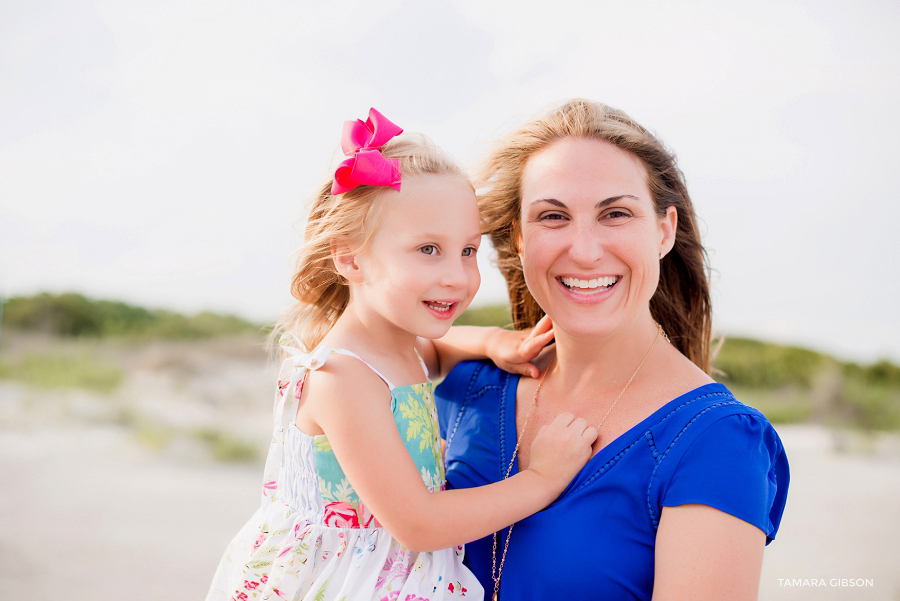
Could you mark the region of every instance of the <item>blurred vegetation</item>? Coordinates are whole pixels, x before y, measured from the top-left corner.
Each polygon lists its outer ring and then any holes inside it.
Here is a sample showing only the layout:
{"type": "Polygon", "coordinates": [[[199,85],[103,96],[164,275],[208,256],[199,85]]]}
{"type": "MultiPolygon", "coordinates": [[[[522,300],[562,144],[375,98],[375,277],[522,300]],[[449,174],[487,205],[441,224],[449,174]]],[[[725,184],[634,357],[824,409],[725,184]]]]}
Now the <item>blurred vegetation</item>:
{"type": "Polygon", "coordinates": [[[510,312],[508,306],[504,305],[486,305],[467,309],[454,321],[454,325],[494,326],[507,327],[511,325],[512,321],[510,312]]]}
{"type": "MultiPolygon", "coordinates": [[[[816,422],[836,426],[859,428],[865,431],[900,430],[900,367],[884,360],[867,366],[840,361],[828,355],[800,347],[781,345],[737,337],[725,337],[713,361],[713,376],[731,389],[741,401],[758,409],[774,423],[816,422]]],[[[468,309],[454,323],[461,325],[507,326],[511,320],[507,306],[497,305],[468,309]]]]}
{"type": "Polygon", "coordinates": [[[31,352],[20,357],[0,359],[0,379],[12,379],[37,388],[81,388],[103,393],[110,393],[120,385],[123,379],[123,370],[116,365],[104,362],[89,353],[78,354],[42,353],[31,352]]]}
{"type": "Polygon", "coordinates": [[[49,294],[44,293],[33,296],[20,296],[7,299],[2,310],[2,327],[6,330],[30,331],[65,337],[82,337],[105,338],[114,337],[144,339],[197,339],[260,332],[260,327],[235,316],[204,312],[191,316],[160,309],[148,309],[117,301],[89,299],[78,293],[49,294]]]}
{"type": "MultiPolygon", "coordinates": [[[[771,421],[779,423],[814,422],[861,429],[865,431],[900,430],[900,367],[887,361],[866,365],[841,361],[828,355],[804,348],[774,344],[751,339],[726,337],[719,347],[713,361],[713,376],[728,386],[741,400],[763,412],[771,421]]],[[[263,333],[260,327],[234,316],[205,313],[189,316],[163,310],[148,309],[115,301],[95,300],[73,293],[55,295],[46,293],[28,297],[9,298],[3,307],[3,331],[24,331],[80,339],[184,340],[263,333]]],[[[124,377],[122,368],[93,352],[55,353],[44,351],[0,357],[0,379],[13,379],[41,388],[74,387],[109,393],[119,386],[124,377]]],[[[511,321],[506,305],[471,307],[456,320],[456,324],[508,327],[511,321]]],[[[196,431],[191,436],[205,442],[220,459],[240,459],[247,457],[248,449],[211,431],[196,431]]]]}

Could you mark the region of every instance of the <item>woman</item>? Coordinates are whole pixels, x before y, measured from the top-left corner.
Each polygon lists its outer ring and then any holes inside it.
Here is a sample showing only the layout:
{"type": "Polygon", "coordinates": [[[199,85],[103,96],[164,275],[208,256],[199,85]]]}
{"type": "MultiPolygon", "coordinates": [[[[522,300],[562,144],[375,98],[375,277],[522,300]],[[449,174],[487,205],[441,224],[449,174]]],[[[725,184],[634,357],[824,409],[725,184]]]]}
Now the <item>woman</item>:
{"type": "Polygon", "coordinates": [[[552,319],[555,342],[536,358],[541,378],[521,378],[482,361],[459,364],[437,390],[449,485],[462,489],[503,479],[528,465],[528,448],[538,429],[564,410],[595,423],[600,434],[592,458],[552,506],[498,534],[467,545],[468,562],[488,592],[498,590],[500,599],[598,599],[735,600],[756,598],[764,546],[775,537],[789,485],[787,460],[777,434],[760,413],[737,402],[725,387],[709,378],[710,305],[704,252],[699,240],[692,204],[673,156],[648,132],[622,112],[586,100],[575,100],[525,125],[502,140],[485,167],[480,204],[486,230],[491,236],[508,286],[515,328],[530,328],[545,312],[552,319]]]}

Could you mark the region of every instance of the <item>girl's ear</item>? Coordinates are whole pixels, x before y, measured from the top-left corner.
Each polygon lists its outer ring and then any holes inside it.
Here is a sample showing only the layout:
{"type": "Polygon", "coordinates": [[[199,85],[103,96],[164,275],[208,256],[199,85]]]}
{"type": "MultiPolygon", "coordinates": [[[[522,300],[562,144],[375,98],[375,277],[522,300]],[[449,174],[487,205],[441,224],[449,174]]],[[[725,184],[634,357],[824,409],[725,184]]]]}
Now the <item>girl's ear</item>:
{"type": "Polygon", "coordinates": [[[345,241],[337,239],[332,239],[330,246],[332,259],[338,273],[350,282],[359,284],[362,280],[362,273],[360,268],[356,261],[355,255],[351,252],[350,245],[345,241]]]}

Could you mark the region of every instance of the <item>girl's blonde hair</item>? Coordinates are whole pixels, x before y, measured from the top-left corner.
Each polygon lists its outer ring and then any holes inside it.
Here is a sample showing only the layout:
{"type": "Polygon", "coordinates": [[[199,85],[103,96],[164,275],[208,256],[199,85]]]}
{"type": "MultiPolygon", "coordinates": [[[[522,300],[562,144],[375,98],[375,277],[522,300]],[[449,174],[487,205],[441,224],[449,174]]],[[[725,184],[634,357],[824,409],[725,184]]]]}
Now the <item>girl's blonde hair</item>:
{"type": "Polygon", "coordinates": [[[518,329],[531,328],[544,313],[527,288],[517,246],[520,231],[522,174],[529,159],[555,141],[567,137],[575,137],[607,141],[641,160],[657,215],[664,216],[668,205],[677,209],[677,228],[674,248],[661,261],[658,287],[650,302],[651,313],[666,331],[672,342],[684,355],[705,371],[709,371],[711,312],[706,254],[700,242],[694,211],[683,176],[673,155],[648,131],[623,112],[603,104],[582,99],[573,99],[545,115],[525,124],[499,141],[476,179],[484,233],[489,234],[498,255],[498,264],[507,284],[514,326],[518,329]]]}
{"type": "MultiPolygon", "coordinates": [[[[296,253],[296,270],[291,281],[291,292],[296,301],[276,325],[271,338],[274,342],[282,333],[293,333],[309,351],[318,345],[346,308],[350,295],[348,283],[337,271],[332,258],[332,241],[339,239],[349,244],[353,253],[364,251],[377,230],[383,205],[378,197],[390,190],[384,187],[363,185],[338,195],[331,195],[332,180],[323,183],[312,201],[306,225],[303,245],[296,253]]],[[[398,158],[402,184],[404,178],[425,174],[454,175],[466,179],[459,166],[427,137],[420,134],[408,134],[391,140],[380,149],[385,158],[398,158]]]]}

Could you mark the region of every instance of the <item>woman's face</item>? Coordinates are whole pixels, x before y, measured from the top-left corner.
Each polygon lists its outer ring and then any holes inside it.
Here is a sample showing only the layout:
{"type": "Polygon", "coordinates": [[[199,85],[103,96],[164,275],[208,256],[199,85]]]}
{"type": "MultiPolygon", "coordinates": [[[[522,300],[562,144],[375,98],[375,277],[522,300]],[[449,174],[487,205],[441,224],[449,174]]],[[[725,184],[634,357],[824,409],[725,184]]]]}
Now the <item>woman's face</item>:
{"type": "Polygon", "coordinates": [[[649,302],[657,287],[660,255],[669,251],[673,243],[677,216],[675,208],[670,206],[662,219],[656,214],[642,163],[634,156],[605,141],[570,137],[556,141],[528,160],[522,178],[522,214],[520,248],[526,283],[532,295],[554,322],[554,328],[576,335],[608,335],[649,317],[649,302]]]}

